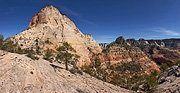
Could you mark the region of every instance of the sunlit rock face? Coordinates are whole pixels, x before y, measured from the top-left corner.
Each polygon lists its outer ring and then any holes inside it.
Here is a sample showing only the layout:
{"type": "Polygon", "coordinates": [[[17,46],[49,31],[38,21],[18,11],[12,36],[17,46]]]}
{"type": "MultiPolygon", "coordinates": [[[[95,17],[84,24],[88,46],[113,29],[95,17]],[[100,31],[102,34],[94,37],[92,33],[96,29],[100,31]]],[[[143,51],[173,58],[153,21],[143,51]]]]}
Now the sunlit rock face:
{"type": "Polygon", "coordinates": [[[40,47],[41,52],[43,52],[48,48],[49,48],[56,52],[56,48],[60,46],[63,42],[67,42],[72,45],[72,47],[76,50],[78,55],[81,56],[81,57],[78,63],[76,64],[79,66],[81,66],[85,64],[90,62],[90,60],[88,56],[89,54],[89,50],[87,49],[88,47],[92,49],[95,53],[97,53],[101,52],[101,49],[98,44],[93,38],[91,35],[83,34],[68,17],[60,12],[59,11],[56,7],[52,6],[47,6],[43,8],[42,8],[40,12],[33,17],[29,25],[29,28],[20,33],[15,36],[14,37],[13,41],[18,42],[18,43],[21,47],[22,48],[31,48],[35,49],[38,42],[38,46],[40,47]],[[48,41],[49,43],[45,42],[48,41]]]}
{"type": "Polygon", "coordinates": [[[141,65],[141,70],[142,68],[141,73],[143,73],[150,74],[151,72],[157,70],[155,71],[160,71],[159,67],[156,62],[155,62],[151,59],[138,47],[122,45],[123,44],[118,44],[114,42],[114,43],[109,44],[106,49],[104,49],[102,54],[94,56],[93,56],[91,60],[93,60],[98,57],[99,57],[102,63],[102,64],[106,64],[106,63],[110,62],[110,65],[114,65],[112,66],[116,67],[125,63],[131,63],[139,65],[141,65]]]}
{"type": "MultiPolygon", "coordinates": [[[[4,52],[0,50],[0,93],[77,93],[81,92],[86,93],[97,93],[95,92],[102,93],[134,93],[134,92],[119,87],[102,81],[95,78],[85,73],[82,74],[84,75],[77,74],[73,74],[66,70],[65,69],[65,65],[63,64],[55,63],[51,63],[41,58],[38,60],[33,60],[24,55],[14,54],[16,53],[10,53],[4,52]]],[[[70,69],[73,66],[69,66],[70,69]]]]}

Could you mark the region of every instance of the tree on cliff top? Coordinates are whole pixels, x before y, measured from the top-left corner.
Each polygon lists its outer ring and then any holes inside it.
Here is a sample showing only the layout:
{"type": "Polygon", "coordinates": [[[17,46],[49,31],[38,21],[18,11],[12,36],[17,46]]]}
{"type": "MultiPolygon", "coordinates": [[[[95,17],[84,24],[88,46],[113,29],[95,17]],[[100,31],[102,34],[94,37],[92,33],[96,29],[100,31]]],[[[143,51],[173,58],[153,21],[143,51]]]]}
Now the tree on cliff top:
{"type": "Polygon", "coordinates": [[[74,62],[72,61],[77,62],[79,58],[79,56],[75,54],[70,54],[72,53],[76,53],[75,49],[71,47],[71,45],[66,42],[65,43],[64,41],[63,46],[61,46],[58,48],[57,49],[58,53],[56,58],[58,59],[56,60],[60,60],[65,62],[66,70],[68,70],[68,63],[70,62],[74,62]]]}

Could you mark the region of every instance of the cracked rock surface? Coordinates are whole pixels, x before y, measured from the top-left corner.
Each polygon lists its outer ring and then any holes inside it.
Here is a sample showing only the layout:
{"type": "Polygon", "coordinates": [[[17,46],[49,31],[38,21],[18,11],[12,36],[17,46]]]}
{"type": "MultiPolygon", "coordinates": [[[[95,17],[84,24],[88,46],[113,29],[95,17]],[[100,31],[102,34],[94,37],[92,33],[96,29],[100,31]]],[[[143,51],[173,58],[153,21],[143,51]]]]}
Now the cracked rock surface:
{"type": "MultiPolygon", "coordinates": [[[[33,93],[62,93],[123,93],[121,92],[126,93],[132,92],[132,91],[121,88],[105,82],[99,80],[85,73],[82,74],[84,75],[76,74],[72,74],[68,71],[64,69],[64,64],[55,63],[51,63],[45,60],[43,60],[40,56],[40,59],[35,61],[29,58],[24,55],[22,55],[11,53],[6,53],[0,56],[0,93],[8,93],[6,92],[13,93],[28,93],[26,92],[33,93]],[[54,69],[53,65],[54,66],[56,67],[54,69]]],[[[0,51],[1,55],[4,52],[0,51]]]]}

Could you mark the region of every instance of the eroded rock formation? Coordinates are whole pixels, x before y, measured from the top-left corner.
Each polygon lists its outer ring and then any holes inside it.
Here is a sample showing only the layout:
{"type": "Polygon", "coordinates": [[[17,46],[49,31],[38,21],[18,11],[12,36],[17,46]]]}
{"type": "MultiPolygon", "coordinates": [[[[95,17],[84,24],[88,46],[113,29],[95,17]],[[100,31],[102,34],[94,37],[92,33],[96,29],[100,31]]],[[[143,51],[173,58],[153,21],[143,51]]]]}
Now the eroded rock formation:
{"type": "Polygon", "coordinates": [[[93,38],[92,36],[87,34],[83,34],[67,16],[59,12],[59,10],[53,6],[47,6],[43,8],[42,8],[40,12],[33,17],[29,25],[29,28],[26,30],[14,36],[13,41],[18,43],[19,44],[21,48],[25,49],[26,48],[31,48],[36,49],[36,45],[38,45],[40,48],[41,52],[43,52],[49,48],[53,50],[54,51],[56,51],[56,48],[60,46],[63,42],[67,42],[71,44],[74,49],[76,50],[78,55],[81,56],[81,57],[78,63],[76,64],[79,66],[81,66],[85,64],[90,62],[90,60],[88,56],[89,50],[87,49],[88,47],[92,49],[94,53],[98,53],[101,52],[101,49],[98,44],[93,38]]]}
{"type": "Polygon", "coordinates": [[[180,39],[170,39],[156,40],[147,40],[141,39],[137,40],[133,39],[129,39],[125,40],[126,39],[122,36],[121,36],[117,38],[115,42],[119,44],[123,44],[126,45],[124,44],[138,47],[150,46],[154,46],[152,45],[166,48],[173,48],[177,49],[180,48],[180,39]]]}
{"type": "MultiPolygon", "coordinates": [[[[132,63],[136,64],[141,65],[142,73],[146,73],[148,74],[153,71],[155,70],[160,71],[159,68],[159,66],[143,52],[140,48],[132,46],[122,45],[124,44],[118,44],[114,42],[110,44],[109,44],[106,49],[103,50],[102,54],[98,55],[99,59],[100,57],[101,62],[105,63],[103,64],[110,62],[110,65],[116,65],[114,66],[122,65],[124,63],[132,63]]],[[[96,58],[96,56],[93,57],[96,58]]]]}
{"type": "Polygon", "coordinates": [[[180,52],[178,48],[179,48],[178,44],[180,43],[180,39],[172,39],[156,40],[147,40],[141,39],[137,40],[133,39],[129,39],[125,40],[124,37],[120,36],[120,37],[116,39],[116,43],[124,45],[139,47],[148,57],[160,65],[162,63],[167,63],[169,65],[173,64],[176,60],[180,60],[180,52]]]}

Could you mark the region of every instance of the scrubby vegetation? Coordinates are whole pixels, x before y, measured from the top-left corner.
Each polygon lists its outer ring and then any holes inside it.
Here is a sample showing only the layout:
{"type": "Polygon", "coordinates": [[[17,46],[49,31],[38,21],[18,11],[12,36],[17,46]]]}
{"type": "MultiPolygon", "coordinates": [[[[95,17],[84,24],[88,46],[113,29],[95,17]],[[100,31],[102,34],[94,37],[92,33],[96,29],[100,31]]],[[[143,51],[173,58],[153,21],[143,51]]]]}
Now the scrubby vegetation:
{"type": "Polygon", "coordinates": [[[53,51],[48,48],[47,51],[46,51],[44,56],[43,59],[50,61],[52,64],[52,58],[51,57],[53,56],[52,52],[53,51]]]}
{"type": "Polygon", "coordinates": [[[78,67],[74,67],[69,70],[72,74],[73,74],[77,73],[81,75],[83,75],[83,73],[78,67]]]}
{"type": "Polygon", "coordinates": [[[30,73],[33,74],[32,70],[30,73]]]}
{"type": "Polygon", "coordinates": [[[49,40],[48,38],[45,42],[47,44],[52,44],[49,40]]]}
{"type": "Polygon", "coordinates": [[[156,71],[150,74],[151,75],[146,75],[141,72],[141,65],[139,64],[135,64],[134,62],[124,63],[120,65],[116,64],[117,65],[109,65],[111,64],[107,62],[106,65],[107,66],[106,68],[102,68],[102,65],[99,58],[97,56],[92,63],[88,66],[86,66],[86,65],[81,68],[84,72],[89,74],[94,77],[96,77],[96,78],[113,84],[124,88],[136,91],[138,90],[150,92],[149,91],[153,92],[156,88],[158,83],[157,80],[158,80],[156,76],[157,74],[157,72],[156,71]]]}
{"type": "Polygon", "coordinates": [[[34,60],[39,60],[39,57],[35,56],[35,53],[31,47],[31,50],[28,50],[28,52],[26,56],[34,60]]]}
{"type": "Polygon", "coordinates": [[[15,53],[18,48],[18,43],[16,42],[15,44],[13,41],[12,42],[10,38],[7,38],[7,39],[3,41],[1,48],[3,50],[10,52],[15,53]]]}
{"type": "Polygon", "coordinates": [[[168,69],[168,65],[164,63],[163,62],[160,66],[160,68],[162,72],[166,72],[168,69]]]}
{"type": "Polygon", "coordinates": [[[3,41],[1,48],[3,50],[14,53],[23,54],[28,54],[25,56],[29,57],[34,60],[38,60],[39,58],[35,56],[34,57],[35,53],[31,47],[31,50],[27,49],[21,49],[19,45],[18,46],[18,42],[14,43],[11,39],[12,38],[7,38],[7,39],[3,41]]]}
{"type": "Polygon", "coordinates": [[[89,51],[89,53],[92,53],[92,51],[90,47],[87,47],[87,48],[89,51]]]}
{"type": "Polygon", "coordinates": [[[39,43],[38,39],[35,40],[36,44],[36,54],[39,54],[37,55],[41,54],[40,50],[40,46],[39,48],[38,44],[39,43]]]}
{"type": "Polygon", "coordinates": [[[145,75],[144,80],[145,78],[143,86],[144,90],[145,91],[151,93],[156,90],[158,82],[158,80],[155,73],[157,72],[153,73],[149,74],[151,75],[145,75]]]}

